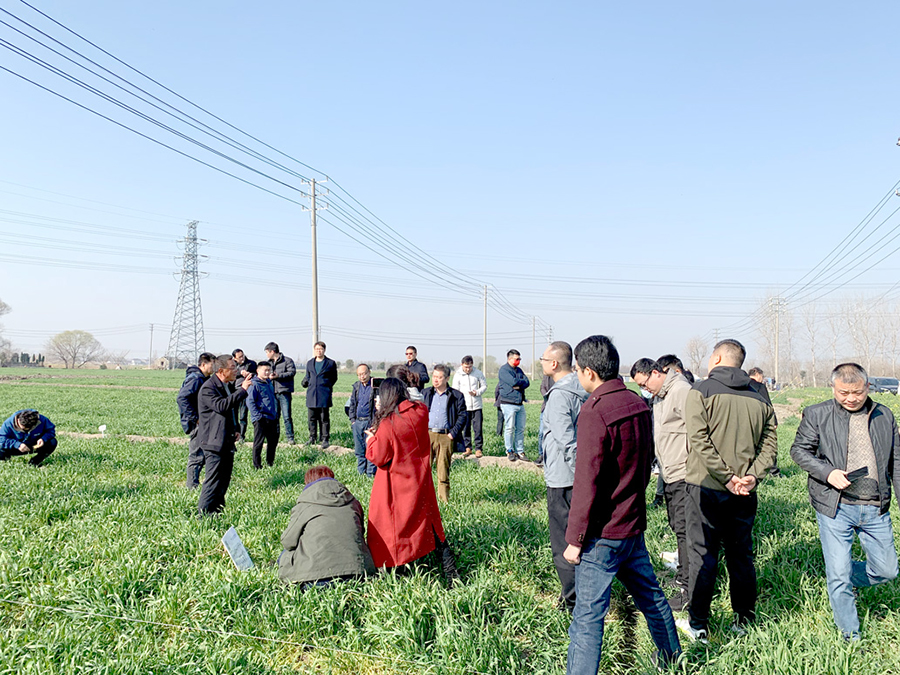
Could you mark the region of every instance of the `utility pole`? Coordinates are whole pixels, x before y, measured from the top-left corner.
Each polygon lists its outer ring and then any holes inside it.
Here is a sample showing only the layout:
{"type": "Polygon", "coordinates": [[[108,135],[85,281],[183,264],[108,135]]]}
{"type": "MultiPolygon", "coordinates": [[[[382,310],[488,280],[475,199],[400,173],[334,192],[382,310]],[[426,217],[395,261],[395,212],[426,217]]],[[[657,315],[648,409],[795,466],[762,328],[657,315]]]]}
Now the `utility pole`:
{"type": "Polygon", "coordinates": [[[484,301],[484,324],[483,347],[483,359],[482,370],[486,377],[487,373],[487,310],[488,290],[487,285],[483,285],[484,301]]]}
{"type": "Polygon", "coordinates": [[[327,209],[327,204],[317,207],[316,203],[317,191],[317,182],[314,178],[310,180],[302,182],[310,185],[310,195],[311,205],[309,209],[302,207],[305,210],[309,210],[311,215],[311,261],[312,283],[312,321],[313,343],[318,342],[320,333],[318,305],[318,285],[317,262],[317,253],[316,214],[318,209],[327,209]]]}
{"type": "Polygon", "coordinates": [[[719,340],[719,329],[715,327],[714,332],[714,344],[718,344],[719,340]]]}
{"type": "Polygon", "coordinates": [[[153,322],[149,324],[150,330],[150,348],[148,362],[148,368],[152,368],[153,338],[154,326],[153,322]]]}
{"type": "Polygon", "coordinates": [[[774,350],[774,379],[776,383],[780,383],[779,374],[779,349],[780,327],[780,314],[783,301],[781,297],[779,296],[771,299],[770,301],[774,307],[775,321],[774,350]]]}
{"type": "Polygon", "coordinates": [[[536,317],[532,316],[532,354],[531,375],[531,379],[534,380],[535,376],[535,359],[536,355],[535,342],[535,337],[536,317]]]}

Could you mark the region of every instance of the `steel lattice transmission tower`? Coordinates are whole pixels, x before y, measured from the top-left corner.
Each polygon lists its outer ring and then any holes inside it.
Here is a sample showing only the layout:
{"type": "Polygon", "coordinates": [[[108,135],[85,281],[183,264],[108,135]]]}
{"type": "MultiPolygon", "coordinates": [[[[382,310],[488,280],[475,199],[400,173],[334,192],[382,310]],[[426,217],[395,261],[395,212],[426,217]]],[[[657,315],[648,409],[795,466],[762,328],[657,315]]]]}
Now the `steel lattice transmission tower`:
{"type": "Polygon", "coordinates": [[[196,364],[200,354],[205,350],[205,343],[199,281],[200,277],[198,266],[198,248],[197,229],[198,221],[192,221],[187,225],[188,231],[184,241],[184,250],[179,291],[167,354],[170,368],[175,368],[182,364],[192,365],[196,364]]]}

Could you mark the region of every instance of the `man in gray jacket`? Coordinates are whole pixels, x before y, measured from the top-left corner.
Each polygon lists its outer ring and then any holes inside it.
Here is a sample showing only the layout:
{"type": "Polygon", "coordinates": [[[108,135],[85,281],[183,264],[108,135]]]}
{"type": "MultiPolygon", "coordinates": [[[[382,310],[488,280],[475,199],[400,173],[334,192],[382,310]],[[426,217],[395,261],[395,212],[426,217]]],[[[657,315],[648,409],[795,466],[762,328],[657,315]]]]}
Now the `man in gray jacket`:
{"type": "Polygon", "coordinates": [[[552,384],[545,396],[542,445],[544,456],[544,476],[547,487],[548,520],[553,559],[562,587],[559,603],[560,608],[565,607],[571,614],[575,605],[575,568],[563,556],[567,544],[565,539],[575,474],[577,430],[577,420],[582,406],[588,395],[579,383],[577,375],[573,370],[573,348],[565,341],[552,342],[541,357],[543,373],[552,379],[552,384]]]}
{"type": "Polygon", "coordinates": [[[860,626],[853,589],[890,581],[898,575],[898,562],[889,510],[892,484],[900,500],[900,443],[896,421],[890,409],[868,398],[868,379],[866,371],[858,364],[847,363],[836,366],[831,375],[834,399],[805,408],[790,454],[800,467],[809,473],[808,486],[811,504],[815,510],[826,569],[827,589],[835,623],[846,640],[860,640],[860,626]],[[866,562],[852,560],[852,547],[855,532],[866,555],[866,562]]]}
{"type": "Polygon", "coordinates": [[[689,584],[688,553],[686,530],[686,506],[688,498],[685,479],[688,448],[685,420],[685,403],[692,386],[676,368],[670,368],[666,372],[658,362],[643,357],[633,364],[630,374],[633,381],[646,392],[653,395],[652,404],[655,450],[664,484],[664,492],[669,525],[676,536],[678,555],[675,583],[679,592],[668,601],[673,611],[681,611],[687,606],[689,598],[689,584]]]}

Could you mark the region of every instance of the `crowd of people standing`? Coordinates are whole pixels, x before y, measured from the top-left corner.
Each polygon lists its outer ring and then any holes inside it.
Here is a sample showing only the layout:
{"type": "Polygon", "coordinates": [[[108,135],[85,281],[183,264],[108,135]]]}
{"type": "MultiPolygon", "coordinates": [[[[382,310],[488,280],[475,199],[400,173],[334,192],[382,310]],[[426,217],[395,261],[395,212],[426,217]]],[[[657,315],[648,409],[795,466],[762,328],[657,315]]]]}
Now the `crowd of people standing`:
{"type": "MultiPolygon", "coordinates": [[[[764,385],[741,368],[747,353],[738,340],[721,340],[709,358],[707,378],[696,382],[674,355],[636,361],[629,372],[645,399],[624,386],[617,349],[606,336],[590,336],[573,348],[562,340],[549,345],[540,358],[543,374],[539,453],[546,485],[550,545],[560,583],[559,608],[571,613],[567,673],[597,673],[613,579],[620,579],[645,617],[656,648],[654,660],[662,668],[680,658],[679,630],[687,639],[707,642],[720,553],[724,554],[729,574],[734,636],[743,635],[756,618],[757,588],[752,532],[758,508],[759,481],[777,471],[777,419],[764,385]],[[677,540],[677,567],[670,598],[664,593],[644,541],[647,519],[646,491],[654,461],[658,462],[669,524],[677,540]]],[[[437,500],[449,501],[451,455],[483,457],[483,410],[487,381],[467,355],[455,372],[441,364],[429,371],[409,346],[406,363],[390,367],[384,380],[373,379],[368,365],[360,364],[348,406],[359,473],[374,478],[364,533],[359,505],[326,467],[317,467],[292,514],[280,565],[285,580],[324,584],[386,568],[401,568],[435,551],[449,584],[459,581],[455,558],[442,525],[437,500]],[[345,528],[354,565],[317,567],[308,560],[297,561],[297,519],[307,518],[313,496],[346,506],[345,528]]],[[[867,374],[858,364],[841,364],[832,373],[834,399],[806,409],[790,453],[807,473],[825,559],[828,590],[836,625],[847,641],[861,637],[853,589],[892,580],[899,573],[889,514],[891,487],[900,488],[900,451],[896,421],[888,409],[868,399],[867,374]],[[852,560],[853,535],[858,535],[867,560],[852,560]]],[[[191,434],[188,483],[198,454],[205,459],[207,473],[200,499],[201,513],[221,510],[230,473],[228,455],[246,431],[235,411],[248,407],[255,434],[274,427],[276,445],[279,414],[291,442],[290,408],[271,387],[280,374],[283,390],[293,390],[294,364],[270,342],[266,360],[254,365],[241,355],[202,358],[197,370],[215,373],[198,390],[196,415],[181,413],[186,432],[191,434]],[[244,381],[233,386],[239,367],[244,381]]],[[[524,443],[526,390],[530,387],[518,350],[510,350],[500,372],[495,401],[503,420],[504,450],[509,461],[527,460],[524,443]]],[[[305,372],[310,443],[330,441],[331,390],[337,378],[336,364],[325,356],[325,344],[318,343],[305,372]]],[[[197,372],[189,368],[182,393],[196,389],[197,372]]]]}

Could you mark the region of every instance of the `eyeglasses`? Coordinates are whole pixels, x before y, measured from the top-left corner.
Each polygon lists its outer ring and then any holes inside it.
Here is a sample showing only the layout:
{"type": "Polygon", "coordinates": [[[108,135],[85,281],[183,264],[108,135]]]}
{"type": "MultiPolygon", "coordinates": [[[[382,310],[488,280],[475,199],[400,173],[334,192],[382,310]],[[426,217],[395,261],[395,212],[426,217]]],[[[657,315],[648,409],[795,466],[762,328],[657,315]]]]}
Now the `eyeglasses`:
{"type": "Polygon", "coordinates": [[[538,359],[542,362],[552,362],[556,360],[554,359],[550,359],[542,357],[541,357],[538,359]]]}
{"type": "Polygon", "coordinates": [[[633,380],[642,390],[650,392],[649,387],[648,389],[647,384],[650,378],[648,375],[643,381],[644,382],[638,382],[638,380],[634,378],[633,379],[633,380]]]}

